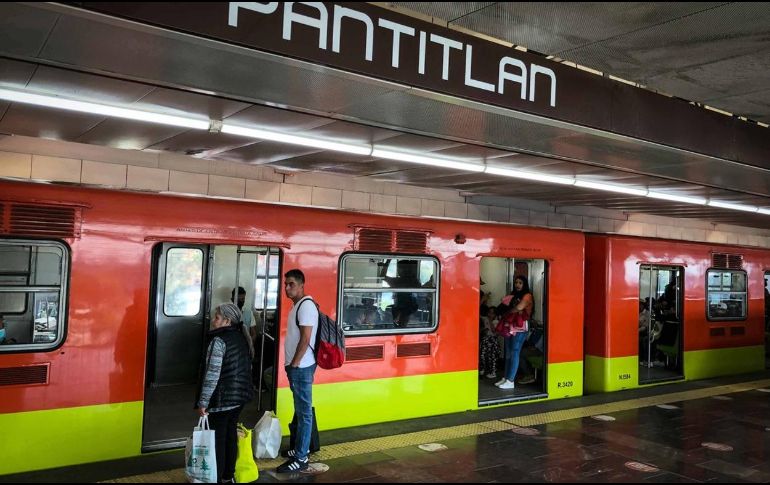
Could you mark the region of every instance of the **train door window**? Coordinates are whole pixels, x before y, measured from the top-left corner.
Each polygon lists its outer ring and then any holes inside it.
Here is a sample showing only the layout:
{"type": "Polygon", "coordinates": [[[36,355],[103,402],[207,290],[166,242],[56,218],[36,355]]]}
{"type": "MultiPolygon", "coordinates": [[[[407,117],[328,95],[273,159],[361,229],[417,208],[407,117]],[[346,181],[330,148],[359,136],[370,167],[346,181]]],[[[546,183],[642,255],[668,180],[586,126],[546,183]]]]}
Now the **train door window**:
{"type": "Polygon", "coordinates": [[[520,259],[493,257],[483,257],[480,263],[480,274],[479,347],[479,405],[487,405],[546,394],[547,346],[547,261],[540,259],[520,259]],[[533,299],[532,311],[527,322],[528,330],[521,341],[517,342],[511,337],[505,339],[495,333],[496,323],[517,303],[509,296],[516,292],[516,278],[523,278],[533,299]],[[507,377],[506,372],[513,374],[515,386],[511,389],[496,387],[496,383],[507,377]]]}
{"type": "Polygon", "coordinates": [[[279,277],[280,277],[278,266],[279,258],[277,254],[259,254],[257,262],[257,271],[255,281],[255,290],[254,309],[259,310],[265,309],[273,310],[277,309],[279,277]]]}
{"type": "Polygon", "coordinates": [[[64,337],[63,317],[66,313],[65,307],[66,285],[68,277],[68,251],[64,245],[56,242],[5,240],[0,242],[0,334],[0,352],[7,352],[50,349],[59,345],[64,337]]]}
{"type": "Polygon", "coordinates": [[[745,271],[727,270],[712,270],[707,271],[707,316],[709,321],[746,320],[747,304],[747,277],[745,271]]]}
{"type": "Polygon", "coordinates": [[[340,285],[341,290],[338,310],[344,331],[348,335],[414,333],[427,333],[436,329],[438,323],[439,265],[437,260],[431,257],[348,254],[341,258],[340,285]]]}
{"type": "Polygon", "coordinates": [[[681,267],[641,265],[640,269],[637,329],[640,367],[639,382],[643,384],[681,378],[683,366],[681,357],[682,353],[683,331],[682,305],[683,271],[681,267]]]}
{"type": "Polygon", "coordinates": [[[203,251],[195,248],[172,248],[167,252],[164,310],[166,316],[174,317],[198,315],[201,311],[201,304],[202,298],[201,285],[203,277],[203,251]]]}

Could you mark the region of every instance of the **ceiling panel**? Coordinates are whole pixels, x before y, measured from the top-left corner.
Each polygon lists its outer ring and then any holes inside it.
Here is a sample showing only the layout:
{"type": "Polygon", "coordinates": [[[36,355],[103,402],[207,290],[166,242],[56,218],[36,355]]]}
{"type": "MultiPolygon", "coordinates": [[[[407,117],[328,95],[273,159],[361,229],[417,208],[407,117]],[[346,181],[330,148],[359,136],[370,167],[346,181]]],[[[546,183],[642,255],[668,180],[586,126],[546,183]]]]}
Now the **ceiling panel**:
{"type": "Polygon", "coordinates": [[[200,130],[191,130],[172,137],[165,139],[149,147],[154,150],[160,150],[179,153],[205,158],[210,158],[219,154],[255,143],[254,139],[247,139],[240,136],[218,133],[212,133],[200,130]]]}
{"type": "Polygon", "coordinates": [[[51,110],[46,108],[28,105],[12,104],[6,111],[0,123],[0,132],[26,136],[62,140],[73,141],[104,120],[102,116],[67,111],[51,110]]]}
{"type": "Polygon", "coordinates": [[[232,100],[178,90],[162,88],[155,88],[133,104],[134,109],[155,110],[162,106],[161,113],[183,116],[195,116],[199,115],[204,118],[222,120],[231,116],[252,106],[251,104],[232,100]]]}
{"type": "Polygon", "coordinates": [[[616,2],[610,5],[599,2],[582,2],[572,3],[568,6],[560,2],[498,2],[492,6],[458,19],[453,24],[543,53],[554,54],[597,42],[636,30],[671,21],[685,15],[689,15],[718,4],[711,3],[661,2],[616,2]]]}
{"type": "Polygon", "coordinates": [[[0,58],[0,86],[8,88],[14,87],[17,88],[24,88],[32,77],[35,71],[39,67],[34,64],[30,63],[15,61],[10,59],[0,58]]]}
{"type": "Polygon", "coordinates": [[[56,23],[59,16],[53,12],[39,11],[34,15],[28,15],[33,7],[6,2],[3,13],[0,17],[0,44],[7,53],[24,57],[35,57],[44,45],[49,33],[56,23]]]}
{"type": "Polygon", "coordinates": [[[294,107],[326,113],[335,113],[356,100],[406,88],[372,82],[358,82],[348,75],[311,66],[298,71],[285,59],[246,49],[232,47],[183,36],[142,35],[151,28],[132,23],[95,21],[83,17],[64,15],[59,19],[39,57],[56,62],[102,72],[131,72],[135,78],[156,79],[160,65],[170,85],[191,86],[233,99],[241,98],[244,93],[251,93],[256,101],[270,102],[285,107],[294,107]],[[113,48],[121,45],[122,55],[117,57],[113,48]],[[154,62],[147,62],[147,52],[154,56],[154,62]]]}
{"type": "Polygon", "coordinates": [[[740,113],[751,119],[768,124],[770,124],[770,88],[746,94],[735,96],[731,96],[723,97],[709,104],[712,104],[733,113],[740,113]]]}
{"type": "Polygon", "coordinates": [[[317,149],[266,141],[261,141],[216,154],[213,158],[218,159],[236,161],[252,164],[264,164],[273,163],[286,160],[288,161],[295,157],[322,152],[317,149]]]}
{"type": "Polygon", "coordinates": [[[258,105],[251,105],[250,107],[226,118],[228,123],[256,128],[274,130],[284,132],[290,132],[303,131],[333,123],[332,119],[297,112],[258,105]]]}
{"type": "Polygon", "coordinates": [[[74,140],[78,142],[126,149],[142,150],[174,137],[187,131],[187,129],[169,126],[151,124],[129,120],[108,119],[100,123],[74,140]]]}
{"type": "Polygon", "coordinates": [[[461,16],[453,4],[446,2],[421,3],[396,1],[395,5],[446,20],[458,19],[451,24],[524,46],[534,51],[566,59],[626,79],[642,83],[653,89],[689,100],[707,102],[713,106],[757,120],[767,120],[770,116],[770,107],[720,103],[720,97],[759,92],[767,85],[768,27],[770,23],[770,2],[740,2],[726,3],[704,2],[626,2],[602,3],[590,2],[566,4],[554,2],[519,2],[497,3],[461,16]]]}
{"type": "Polygon", "coordinates": [[[766,36],[768,21],[770,17],[770,3],[744,3],[740,2],[727,4],[647,28],[631,31],[598,43],[559,53],[561,57],[628,79],[644,83],[656,88],[652,81],[661,74],[762,52],[768,49],[766,36]]]}
{"type": "Polygon", "coordinates": [[[68,70],[43,66],[39,66],[27,87],[31,91],[43,94],[52,94],[70,98],[91,100],[92,102],[108,104],[130,104],[135,102],[150,93],[155,88],[143,84],[68,70]]]}
{"type": "Polygon", "coordinates": [[[429,16],[433,17],[437,20],[442,20],[446,22],[451,22],[474,12],[477,12],[485,8],[495,4],[498,2],[393,2],[390,4],[397,7],[404,8],[429,16]]]}
{"type": "Polygon", "coordinates": [[[310,129],[305,133],[309,136],[349,143],[371,144],[375,143],[379,144],[385,140],[402,135],[400,132],[354,123],[343,121],[335,121],[310,129]]]}

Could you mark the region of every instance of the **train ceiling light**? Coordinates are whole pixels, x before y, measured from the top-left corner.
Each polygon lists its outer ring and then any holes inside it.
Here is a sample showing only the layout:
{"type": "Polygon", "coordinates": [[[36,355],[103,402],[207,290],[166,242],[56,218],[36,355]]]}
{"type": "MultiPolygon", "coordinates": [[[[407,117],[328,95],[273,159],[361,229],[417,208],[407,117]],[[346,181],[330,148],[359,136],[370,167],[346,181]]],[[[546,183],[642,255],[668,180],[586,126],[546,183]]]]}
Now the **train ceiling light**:
{"type": "Polygon", "coordinates": [[[419,164],[474,172],[485,172],[485,165],[481,164],[476,164],[420,155],[380,149],[373,147],[371,155],[376,158],[380,158],[419,164]]]}
{"type": "Polygon", "coordinates": [[[648,196],[648,190],[635,188],[627,186],[622,186],[614,184],[608,184],[583,180],[576,180],[575,185],[576,187],[599,190],[617,193],[640,196],[648,196]]]}
{"type": "Polygon", "coordinates": [[[70,99],[58,96],[44,95],[0,88],[0,99],[8,101],[80,112],[118,118],[128,119],[201,130],[208,130],[210,126],[210,121],[190,118],[131,109],[70,99]]]}
{"type": "Polygon", "coordinates": [[[227,123],[222,123],[221,132],[224,133],[277,142],[322,149],[359,155],[370,155],[373,148],[369,145],[359,145],[335,142],[333,141],[315,138],[282,133],[265,130],[232,125],[227,123]]]}
{"type": "Polygon", "coordinates": [[[728,209],[749,212],[758,212],[759,208],[756,206],[739,204],[729,203],[722,202],[714,200],[710,200],[708,203],[709,206],[728,209]]]}
{"type": "Polygon", "coordinates": [[[652,191],[648,191],[646,195],[648,197],[656,199],[684,203],[700,205],[706,205],[708,201],[704,198],[696,197],[681,196],[665,193],[652,191]]]}
{"type": "Polygon", "coordinates": [[[343,143],[331,140],[234,125],[218,120],[192,118],[120,107],[71,99],[65,97],[0,88],[0,100],[34,105],[133,120],[229,134],[246,137],[351,154],[465,171],[510,177],[539,182],[558,184],[689,204],[704,205],[724,209],[770,215],[770,208],[761,208],[756,206],[724,202],[698,197],[683,196],[633,187],[584,180],[571,176],[559,176],[488,165],[481,160],[477,163],[427,156],[416,153],[408,153],[379,148],[375,145],[343,143]]]}
{"type": "Polygon", "coordinates": [[[574,177],[569,177],[555,176],[533,172],[524,171],[500,167],[487,166],[484,172],[490,174],[536,181],[568,185],[574,185],[576,180],[574,177]]]}

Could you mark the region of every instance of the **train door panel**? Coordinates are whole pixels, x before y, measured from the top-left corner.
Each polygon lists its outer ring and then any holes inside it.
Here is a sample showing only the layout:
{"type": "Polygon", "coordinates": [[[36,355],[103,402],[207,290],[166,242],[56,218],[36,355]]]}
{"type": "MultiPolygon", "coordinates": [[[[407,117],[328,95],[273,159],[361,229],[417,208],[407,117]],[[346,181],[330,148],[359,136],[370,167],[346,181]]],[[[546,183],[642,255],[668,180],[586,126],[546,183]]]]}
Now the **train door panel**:
{"type": "Polygon", "coordinates": [[[209,322],[205,296],[205,286],[208,264],[209,251],[207,246],[196,245],[163,244],[158,266],[154,337],[154,365],[150,383],[151,387],[196,383],[198,372],[198,365],[205,332],[209,322]]]}
{"type": "Polygon", "coordinates": [[[479,405],[495,404],[533,396],[546,395],[546,380],[547,361],[546,357],[547,311],[547,263],[541,259],[520,259],[493,257],[481,258],[480,276],[483,283],[480,288],[481,314],[486,307],[492,309],[492,313],[485,315],[480,314],[479,337],[479,405]],[[504,300],[514,289],[514,281],[519,276],[526,280],[534,299],[533,311],[528,322],[528,331],[519,352],[517,360],[513,358],[516,348],[507,340],[492,334],[495,325],[488,322],[498,319],[505,313],[504,300]],[[518,366],[514,379],[514,389],[507,389],[496,386],[505,376],[506,369],[506,356],[511,353],[508,366],[518,366]],[[497,351],[492,343],[497,342],[497,351]]]}
{"type": "Polygon", "coordinates": [[[639,313],[637,330],[639,345],[639,383],[643,384],[683,378],[683,362],[682,355],[684,327],[682,305],[683,272],[682,267],[645,265],[641,265],[639,283],[639,313]]]}
{"type": "Polygon", "coordinates": [[[770,291],[767,289],[770,285],[770,272],[765,272],[764,277],[764,314],[765,356],[766,368],[770,368],[770,291]]]}

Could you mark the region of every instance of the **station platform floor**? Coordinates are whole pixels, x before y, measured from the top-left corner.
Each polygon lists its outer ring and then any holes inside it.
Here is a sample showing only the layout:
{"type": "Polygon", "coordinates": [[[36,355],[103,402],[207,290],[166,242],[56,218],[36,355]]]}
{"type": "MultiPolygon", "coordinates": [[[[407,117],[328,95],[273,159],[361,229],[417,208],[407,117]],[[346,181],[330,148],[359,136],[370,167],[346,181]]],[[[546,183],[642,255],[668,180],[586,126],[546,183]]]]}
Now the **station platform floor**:
{"type": "MultiPolygon", "coordinates": [[[[309,482],[313,483],[380,482],[726,482],[770,483],[770,372],[754,374],[671,384],[541,403],[525,403],[433,417],[321,432],[322,451],[311,455],[311,470],[299,474],[277,474],[274,468],[284,460],[259,460],[260,482],[309,482]]],[[[0,482],[100,482],[123,483],[185,483],[183,451],[177,450],[127,459],[0,477],[0,482]]]]}

